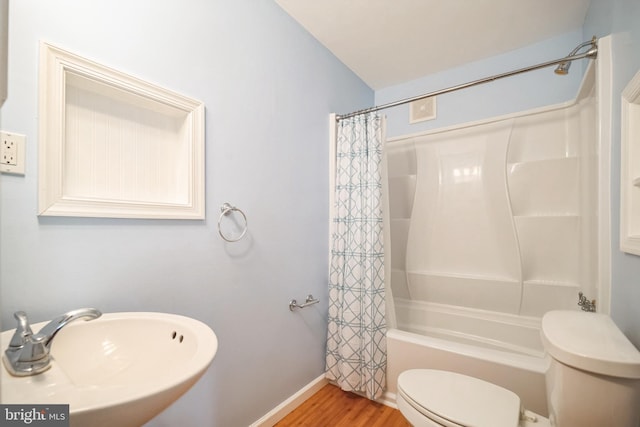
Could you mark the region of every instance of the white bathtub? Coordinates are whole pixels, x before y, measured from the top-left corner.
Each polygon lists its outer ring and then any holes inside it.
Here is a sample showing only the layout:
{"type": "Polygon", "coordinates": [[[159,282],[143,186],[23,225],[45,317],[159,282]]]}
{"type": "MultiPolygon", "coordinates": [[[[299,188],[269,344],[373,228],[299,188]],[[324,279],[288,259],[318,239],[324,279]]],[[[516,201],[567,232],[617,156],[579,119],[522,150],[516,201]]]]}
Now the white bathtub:
{"type": "MultiPolygon", "coordinates": [[[[421,324],[420,333],[410,332],[405,330],[391,329],[387,332],[387,349],[388,353],[387,370],[387,399],[394,402],[397,391],[397,378],[404,370],[416,368],[431,368],[458,372],[488,381],[508,389],[519,395],[525,408],[544,416],[548,415],[545,392],[545,381],[544,374],[550,362],[545,357],[539,342],[539,322],[531,318],[529,322],[509,323],[495,314],[472,310],[466,313],[454,308],[430,305],[423,308],[422,315],[427,322],[421,324]],[[533,343],[525,347],[524,342],[533,343]]],[[[407,324],[403,324],[403,317],[398,317],[398,327],[412,329],[407,324]]],[[[414,307],[411,311],[415,314],[419,310],[414,307]]]]}

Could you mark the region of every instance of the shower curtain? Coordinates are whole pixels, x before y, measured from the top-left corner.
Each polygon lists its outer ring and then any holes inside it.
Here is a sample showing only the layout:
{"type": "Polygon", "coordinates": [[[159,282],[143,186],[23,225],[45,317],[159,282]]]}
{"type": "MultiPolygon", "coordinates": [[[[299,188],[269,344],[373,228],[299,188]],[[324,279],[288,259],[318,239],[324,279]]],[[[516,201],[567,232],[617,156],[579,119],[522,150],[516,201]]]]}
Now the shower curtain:
{"type": "Polygon", "coordinates": [[[329,286],[329,311],[326,362],[326,378],[336,382],[343,390],[362,392],[370,399],[381,397],[386,385],[386,361],[383,226],[382,181],[382,152],[384,137],[384,117],[372,113],[341,120],[337,125],[334,216],[332,220],[329,286]]]}

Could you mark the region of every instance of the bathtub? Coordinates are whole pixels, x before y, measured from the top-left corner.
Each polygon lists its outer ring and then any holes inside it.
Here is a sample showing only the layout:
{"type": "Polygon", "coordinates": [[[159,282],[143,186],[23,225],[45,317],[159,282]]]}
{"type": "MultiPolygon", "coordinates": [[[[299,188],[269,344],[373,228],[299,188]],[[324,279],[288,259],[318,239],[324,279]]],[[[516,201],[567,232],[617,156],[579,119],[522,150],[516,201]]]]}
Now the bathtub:
{"type": "Polygon", "coordinates": [[[389,329],[387,333],[387,400],[394,401],[397,390],[397,378],[404,370],[418,368],[430,368],[458,372],[488,381],[510,390],[520,396],[523,407],[544,416],[548,416],[544,375],[549,365],[549,359],[545,356],[539,339],[540,319],[524,319],[478,310],[468,310],[430,303],[417,304],[399,299],[395,305],[403,308],[395,313],[405,313],[397,317],[398,329],[389,329]],[[406,313],[410,313],[416,322],[411,324],[406,313]]]}

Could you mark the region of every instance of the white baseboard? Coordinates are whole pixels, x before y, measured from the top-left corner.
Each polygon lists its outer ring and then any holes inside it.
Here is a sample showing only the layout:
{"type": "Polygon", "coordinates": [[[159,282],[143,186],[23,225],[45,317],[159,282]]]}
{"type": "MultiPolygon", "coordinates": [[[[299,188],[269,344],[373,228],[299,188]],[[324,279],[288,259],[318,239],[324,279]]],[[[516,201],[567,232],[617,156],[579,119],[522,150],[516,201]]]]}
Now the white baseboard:
{"type": "MultiPolygon", "coordinates": [[[[391,392],[385,391],[381,397],[375,399],[375,402],[379,403],[397,410],[396,398],[396,394],[391,392]]],[[[366,393],[356,392],[352,391],[352,393],[359,395],[366,398],[366,393]]],[[[333,381],[328,382],[337,386],[333,381]]]]}
{"type": "Polygon", "coordinates": [[[385,391],[383,395],[375,401],[377,401],[377,402],[385,405],[392,408],[397,409],[396,398],[396,394],[385,391]]]}
{"type": "Polygon", "coordinates": [[[271,427],[279,421],[327,384],[329,383],[324,374],[322,374],[276,407],[248,427],[271,427]]]}

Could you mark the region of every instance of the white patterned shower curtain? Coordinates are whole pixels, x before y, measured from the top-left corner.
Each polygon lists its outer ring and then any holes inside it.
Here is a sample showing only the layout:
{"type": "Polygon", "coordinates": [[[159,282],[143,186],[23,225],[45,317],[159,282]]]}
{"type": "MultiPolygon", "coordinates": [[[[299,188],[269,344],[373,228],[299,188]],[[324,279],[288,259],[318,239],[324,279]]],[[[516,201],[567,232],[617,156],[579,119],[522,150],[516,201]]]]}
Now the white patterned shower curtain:
{"type": "Polygon", "coordinates": [[[383,226],[382,181],[382,153],[384,138],[384,117],[372,113],[341,120],[337,125],[334,217],[332,218],[330,272],[329,279],[329,309],[326,366],[326,378],[336,382],[343,390],[363,392],[370,399],[381,397],[386,385],[386,340],[383,226]]]}

